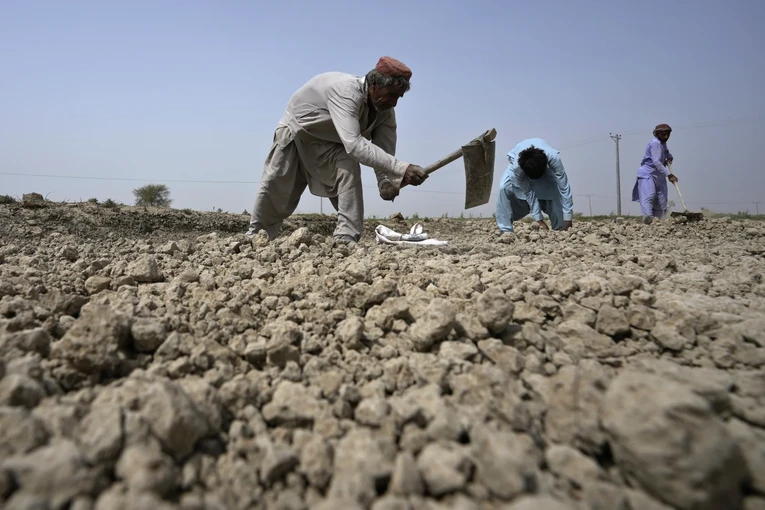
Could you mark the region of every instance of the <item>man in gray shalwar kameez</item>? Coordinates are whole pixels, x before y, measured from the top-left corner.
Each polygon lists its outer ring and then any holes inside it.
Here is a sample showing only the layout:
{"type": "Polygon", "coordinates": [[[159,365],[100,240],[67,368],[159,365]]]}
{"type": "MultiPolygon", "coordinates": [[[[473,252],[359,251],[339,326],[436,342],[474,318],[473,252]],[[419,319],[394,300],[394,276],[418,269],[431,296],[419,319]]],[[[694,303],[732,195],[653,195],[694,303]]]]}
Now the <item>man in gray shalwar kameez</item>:
{"type": "Polygon", "coordinates": [[[382,57],[375,68],[364,77],[338,72],[323,73],[311,79],[292,96],[275,131],[273,143],[265,164],[250,223],[249,236],[263,229],[272,240],[278,234],[284,220],[294,212],[307,185],[313,195],[328,198],[338,213],[338,220],[334,238],[347,244],[357,242],[362,233],[364,207],[360,164],[370,167],[375,171],[381,198],[393,201],[403,184],[420,185],[427,177],[421,167],[396,159],[396,121],[394,107],[410,86],[411,71],[402,63],[389,57],[382,57]]]}

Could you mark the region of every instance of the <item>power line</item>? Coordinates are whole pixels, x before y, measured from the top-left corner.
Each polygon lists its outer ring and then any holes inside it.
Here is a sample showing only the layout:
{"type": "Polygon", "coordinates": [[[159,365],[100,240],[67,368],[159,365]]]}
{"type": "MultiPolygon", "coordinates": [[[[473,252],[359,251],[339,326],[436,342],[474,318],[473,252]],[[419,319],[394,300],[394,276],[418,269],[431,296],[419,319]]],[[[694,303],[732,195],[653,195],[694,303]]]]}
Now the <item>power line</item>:
{"type": "MultiPolygon", "coordinates": [[[[701,199],[702,200],[690,201],[685,202],[690,204],[713,205],[732,205],[755,204],[761,204],[765,202],[761,201],[750,201],[746,200],[738,201],[708,201],[701,199]]],[[[613,199],[616,197],[612,196],[595,194],[573,194],[573,196],[578,197],[590,197],[602,199],[613,199]]]]}
{"type": "MultiPolygon", "coordinates": [[[[725,125],[729,125],[748,122],[754,122],[760,120],[765,120],[765,114],[756,116],[727,119],[722,120],[701,122],[673,127],[673,131],[710,127],[725,125]]],[[[591,137],[573,141],[559,146],[560,149],[590,144],[605,139],[607,135],[598,135],[591,137]]],[[[621,136],[628,136],[638,134],[645,134],[648,129],[637,129],[624,132],[621,136]]]]}
{"type": "MultiPolygon", "coordinates": [[[[677,129],[694,129],[708,127],[713,127],[723,125],[731,125],[748,122],[752,122],[760,120],[765,120],[765,115],[759,115],[757,116],[753,116],[720,120],[716,121],[707,121],[686,125],[681,125],[676,128],[673,128],[673,131],[677,129]]],[[[624,134],[631,135],[645,133],[645,130],[633,130],[624,134]]]]}
{"type": "Polygon", "coordinates": [[[687,201],[685,202],[691,204],[714,205],[739,205],[752,203],[754,202],[748,201],[727,202],[711,201],[698,200],[694,202],[692,201],[687,201]]]}
{"type": "MultiPolygon", "coordinates": [[[[140,182],[210,184],[257,184],[261,181],[213,180],[167,179],[154,179],[119,177],[62,175],[46,174],[33,174],[9,172],[0,172],[0,175],[31,177],[56,178],[65,179],[140,182]]],[[[765,120],[765,115],[746,117],[703,122],[686,125],[675,126],[672,131],[687,129],[691,129],[765,120]]],[[[615,135],[618,139],[613,135],[608,135],[617,142],[617,209],[621,210],[621,196],[619,183],[620,179],[619,172],[618,140],[623,136],[645,133],[646,129],[638,129],[615,135]]],[[[606,135],[599,135],[561,145],[559,149],[589,144],[604,139],[606,135]]],[[[464,195],[464,192],[459,192],[436,190],[426,190],[412,189],[411,192],[422,193],[456,195],[464,195]]],[[[712,204],[740,204],[748,202],[706,202],[712,204]]],[[[596,195],[578,195],[581,196],[593,196],[603,198],[615,198],[596,195]]],[[[369,189],[376,188],[376,186],[362,186],[369,189]]]]}
{"type": "MultiPolygon", "coordinates": [[[[121,177],[87,176],[63,175],[47,174],[35,174],[7,172],[0,172],[0,175],[52,178],[83,180],[125,181],[141,182],[176,183],[216,184],[257,184],[261,181],[205,180],[164,179],[133,178],[121,177]]],[[[411,192],[421,193],[442,194],[464,195],[464,192],[460,192],[437,190],[428,190],[412,189],[411,192]]],[[[362,187],[372,189],[377,189],[377,186],[367,185],[362,187]]]]}
{"type": "MultiPolygon", "coordinates": [[[[117,177],[83,176],[43,174],[29,174],[9,172],[0,172],[1,175],[54,178],[94,180],[119,181],[158,182],[185,183],[222,184],[257,184],[261,181],[234,181],[212,180],[184,180],[162,179],[125,178],[117,177]]],[[[733,205],[754,204],[758,215],[759,211],[758,205],[764,203],[761,201],[712,201],[699,200],[686,203],[700,206],[713,205],[733,205]]],[[[616,198],[615,196],[595,194],[590,193],[588,194],[572,194],[576,197],[587,197],[591,212],[591,198],[606,199],[610,200],[616,198]]],[[[464,195],[464,192],[457,192],[437,190],[425,190],[411,189],[410,192],[421,193],[458,195],[464,195]]],[[[371,185],[362,186],[370,189],[378,187],[371,185]]]]}
{"type": "MultiPolygon", "coordinates": [[[[179,180],[130,178],[110,177],[84,176],[41,174],[30,174],[7,172],[0,172],[0,175],[54,178],[117,181],[161,182],[184,183],[225,184],[257,184],[261,181],[238,181],[206,180],[179,180]]],[[[752,203],[757,205],[764,202],[743,201],[729,202],[696,200],[696,202],[687,202],[694,204],[725,205],[739,205],[752,203]]],[[[436,190],[425,190],[411,189],[410,192],[423,193],[458,195],[464,195],[464,192],[436,190]]],[[[595,194],[573,194],[573,196],[582,197],[592,197],[602,199],[612,199],[616,196],[595,194]]],[[[378,188],[373,185],[365,185],[364,188],[375,189],[378,188]]]]}
{"type": "Polygon", "coordinates": [[[559,146],[560,149],[579,145],[583,145],[595,142],[600,140],[604,138],[604,135],[599,135],[591,137],[584,139],[582,139],[567,143],[559,146]]]}
{"type": "Polygon", "coordinates": [[[575,194],[572,196],[585,197],[593,197],[605,199],[614,199],[615,197],[616,196],[611,196],[595,194],[575,194]]]}
{"type": "Polygon", "coordinates": [[[193,183],[216,184],[256,184],[261,181],[235,181],[213,180],[187,180],[165,179],[153,179],[136,178],[114,177],[92,176],[55,175],[51,174],[35,174],[4,172],[0,172],[0,175],[6,175],[32,177],[58,178],[67,179],[92,180],[121,181],[151,182],[172,183],[193,183]]]}

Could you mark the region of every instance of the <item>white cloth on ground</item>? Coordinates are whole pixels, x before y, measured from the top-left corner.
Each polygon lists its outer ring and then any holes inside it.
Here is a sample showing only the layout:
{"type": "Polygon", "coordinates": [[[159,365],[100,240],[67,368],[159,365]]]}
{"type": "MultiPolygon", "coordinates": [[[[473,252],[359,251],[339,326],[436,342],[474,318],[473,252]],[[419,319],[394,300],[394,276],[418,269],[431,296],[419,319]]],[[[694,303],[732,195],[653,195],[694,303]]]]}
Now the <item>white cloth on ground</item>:
{"type": "Polygon", "coordinates": [[[383,225],[378,225],[375,230],[377,244],[391,244],[398,245],[402,244],[409,245],[445,245],[449,242],[429,238],[429,235],[423,231],[423,227],[421,223],[416,223],[410,230],[410,234],[401,234],[383,225]]]}

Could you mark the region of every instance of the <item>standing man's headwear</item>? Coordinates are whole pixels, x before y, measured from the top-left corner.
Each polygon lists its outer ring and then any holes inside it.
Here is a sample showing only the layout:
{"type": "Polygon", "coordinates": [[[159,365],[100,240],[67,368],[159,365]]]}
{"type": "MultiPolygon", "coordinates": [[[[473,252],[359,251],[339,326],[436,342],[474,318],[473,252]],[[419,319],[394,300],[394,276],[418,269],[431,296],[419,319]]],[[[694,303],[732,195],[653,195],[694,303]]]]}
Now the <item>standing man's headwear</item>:
{"type": "Polygon", "coordinates": [[[671,127],[667,124],[658,124],[654,129],[654,133],[661,132],[670,132],[672,131],[671,127]]]}
{"type": "Polygon", "coordinates": [[[403,78],[407,80],[410,80],[412,73],[411,69],[401,62],[391,57],[383,56],[379,60],[375,68],[379,73],[395,78],[403,78]]]}

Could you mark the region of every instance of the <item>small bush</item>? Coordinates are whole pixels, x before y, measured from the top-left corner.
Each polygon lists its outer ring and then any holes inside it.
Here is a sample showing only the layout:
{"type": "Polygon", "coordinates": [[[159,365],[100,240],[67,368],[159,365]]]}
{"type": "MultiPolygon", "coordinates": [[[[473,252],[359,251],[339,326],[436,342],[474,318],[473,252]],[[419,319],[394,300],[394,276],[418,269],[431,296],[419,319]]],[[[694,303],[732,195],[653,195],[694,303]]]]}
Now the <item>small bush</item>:
{"type": "Polygon", "coordinates": [[[150,184],[133,190],[136,206],[151,207],[169,207],[172,201],[170,198],[170,190],[165,184],[150,184]]]}
{"type": "Polygon", "coordinates": [[[98,205],[99,204],[99,200],[96,198],[92,198],[88,199],[88,202],[92,204],[98,205]]]}
{"type": "Polygon", "coordinates": [[[185,209],[181,209],[181,213],[189,215],[193,213],[193,210],[189,208],[183,208],[185,209]]]}
{"type": "Polygon", "coordinates": [[[109,198],[110,199],[105,200],[101,205],[106,208],[117,208],[119,204],[113,200],[109,198]]]}
{"type": "Polygon", "coordinates": [[[16,201],[18,200],[14,197],[9,195],[0,195],[0,204],[10,204],[18,202],[16,201]]]}

